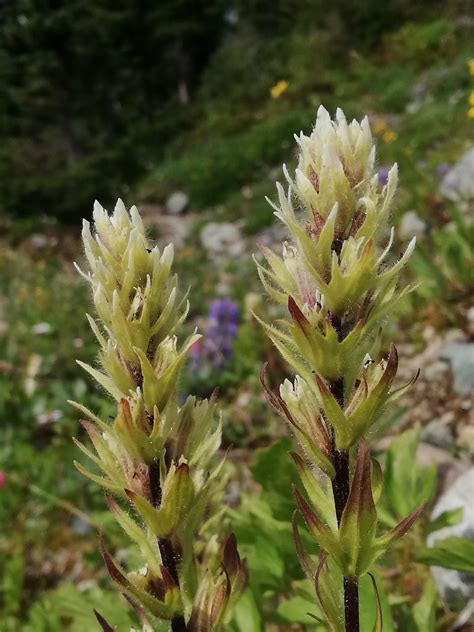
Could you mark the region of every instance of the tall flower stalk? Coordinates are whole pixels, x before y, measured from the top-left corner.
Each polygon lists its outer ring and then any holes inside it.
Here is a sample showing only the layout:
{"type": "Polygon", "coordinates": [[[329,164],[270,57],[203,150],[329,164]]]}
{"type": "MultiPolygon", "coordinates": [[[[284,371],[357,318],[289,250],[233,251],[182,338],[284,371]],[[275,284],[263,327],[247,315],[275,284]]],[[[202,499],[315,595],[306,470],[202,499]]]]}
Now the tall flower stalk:
{"type": "MultiPolygon", "coordinates": [[[[173,632],[205,632],[223,629],[235,602],[246,584],[246,572],[237,552],[235,538],[231,535],[222,543],[215,532],[217,519],[222,516],[221,501],[223,460],[215,458],[221,439],[221,421],[216,421],[214,399],[201,401],[191,396],[180,406],[176,383],[191,346],[200,338],[195,332],[179,346],[176,336],[188,310],[187,301],[179,297],[177,276],[172,274],[173,248],[170,244],[162,252],[148,242],[142,221],[135,206],[128,213],[120,199],[110,216],[97,202],[94,207],[92,228],[85,220],[82,234],[88,269],[81,273],[90,284],[97,318],[87,317],[100,346],[99,368],[79,363],[116,401],[117,413],[113,423],[105,422],[79,403],[72,402],[88,419],[82,422],[96,453],[76,440],[77,445],[97,467],[97,474],[76,463],[79,471],[107,490],[110,511],[129,538],[138,546],[143,560],[142,568],[127,572],[116,562],[101,543],[102,554],[109,574],[145,621],[143,630],[153,630],[153,621],[168,620],[173,632]]],[[[98,613],[98,619],[104,630],[112,629],[98,613]]]]}
{"type": "Polygon", "coordinates": [[[268,265],[257,263],[260,277],[269,296],[286,306],[289,317],[274,323],[262,323],[269,337],[295,373],[294,381],[286,380],[275,393],[265,385],[265,368],[261,377],[269,400],[288,423],[299,445],[300,451],[292,454],[306,494],[294,489],[298,508],[320,548],[319,564],[303,549],[295,516],[293,523],[296,550],[302,566],[315,586],[320,607],[331,630],[359,631],[358,583],[360,578],[394,541],[405,533],[421,511],[421,506],[388,533],[379,534],[376,506],[381,493],[382,473],[379,463],[370,457],[366,437],[388,403],[400,396],[409,385],[397,390],[392,389],[398,362],[396,347],[392,344],[388,357],[379,359],[381,343],[381,324],[391,310],[410,289],[397,287],[398,276],[415,246],[414,238],[396,263],[389,265],[387,260],[393,244],[394,230],[389,228],[389,216],[397,186],[397,165],[392,166],[383,185],[374,167],[375,151],[368,120],[347,122],[342,110],[337,111],[334,121],[321,106],[312,134],[295,137],[301,154],[293,179],[284,166],[288,189],[277,183],[278,204],[271,203],[278,219],[286,225],[291,241],[284,243],[282,258],[266,247],[261,249],[268,265]],[[343,598],[333,570],[339,568],[343,578],[343,598]]]}

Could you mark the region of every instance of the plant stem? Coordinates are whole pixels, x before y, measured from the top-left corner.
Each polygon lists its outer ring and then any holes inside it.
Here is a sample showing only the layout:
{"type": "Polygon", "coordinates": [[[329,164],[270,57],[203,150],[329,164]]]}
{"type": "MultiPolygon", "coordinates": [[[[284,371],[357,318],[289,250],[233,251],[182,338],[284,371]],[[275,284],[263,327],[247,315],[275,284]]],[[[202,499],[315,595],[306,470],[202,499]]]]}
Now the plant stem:
{"type": "MultiPolygon", "coordinates": [[[[157,538],[159,548],[163,566],[167,569],[179,589],[179,578],[176,565],[176,559],[171,540],[166,538],[157,538]]],[[[161,504],[162,497],[162,493],[160,477],[160,468],[159,463],[155,462],[149,466],[148,472],[149,474],[150,492],[151,500],[153,505],[158,508],[161,504]]],[[[171,628],[172,632],[186,632],[187,629],[184,617],[183,615],[177,615],[171,621],[171,628]]]]}
{"type": "MultiPolygon", "coordinates": [[[[341,451],[337,450],[333,439],[333,462],[336,473],[332,483],[334,494],[337,520],[339,525],[341,520],[342,514],[349,495],[349,453],[347,450],[341,451]]],[[[341,409],[344,405],[344,382],[342,377],[330,384],[331,391],[341,407],[341,409]]]]}
{"type": "Polygon", "coordinates": [[[357,582],[344,577],[344,599],[345,621],[346,632],[359,632],[359,607],[358,584],[357,582]]]}
{"type": "MultiPolygon", "coordinates": [[[[349,494],[350,483],[349,478],[349,450],[339,451],[336,448],[333,436],[333,462],[335,470],[335,476],[332,482],[338,524],[340,524],[343,511],[346,505],[349,494]]],[[[346,632],[359,632],[359,606],[358,583],[344,576],[344,600],[345,628],[346,632]]],[[[344,408],[344,379],[342,375],[341,377],[329,384],[331,391],[341,408],[344,408]]],[[[338,336],[339,341],[343,339],[343,334],[341,320],[333,316],[332,319],[332,325],[338,336]]]]}

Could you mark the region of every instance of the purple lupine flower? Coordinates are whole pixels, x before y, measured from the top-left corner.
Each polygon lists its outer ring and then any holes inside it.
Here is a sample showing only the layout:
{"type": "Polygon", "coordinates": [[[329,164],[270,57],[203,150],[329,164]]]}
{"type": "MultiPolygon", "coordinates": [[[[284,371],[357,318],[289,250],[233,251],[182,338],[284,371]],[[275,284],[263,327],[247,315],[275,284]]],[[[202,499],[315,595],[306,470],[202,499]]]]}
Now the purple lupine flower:
{"type": "Polygon", "coordinates": [[[208,358],[214,367],[218,368],[228,363],[232,356],[232,344],[236,336],[239,322],[239,309],[237,305],[229,299],[217,299],[211,303],[208,314],[209,327],[203,343],[202,351],[204,356],[208,358]]]}
{"type": "Polygon", "coordinates": [[[444,162],[437,165],[436,169],[436,173],[438,177],[438,178],[442,179],[449,171],[451,167],[451,166],[448,162],[444,162]]]}
{"type": "Polygon", "coordinates": [[[378,180],[379,184],[381,187],[386,186],[386,185],[388,181],[389,169],[386,167],[380,167],[378,171],[378,180]]]}

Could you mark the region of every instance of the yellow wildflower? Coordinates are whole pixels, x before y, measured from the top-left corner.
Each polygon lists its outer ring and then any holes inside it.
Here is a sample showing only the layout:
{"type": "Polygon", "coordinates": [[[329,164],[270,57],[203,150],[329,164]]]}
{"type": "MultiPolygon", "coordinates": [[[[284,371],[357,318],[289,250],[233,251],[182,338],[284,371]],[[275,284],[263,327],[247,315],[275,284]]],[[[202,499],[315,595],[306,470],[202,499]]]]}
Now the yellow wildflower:
{"type": "Polygon", "coordinates": [[[379,134],[387,130],[387,125],[386,121],[382,120],[376,120],[372,126],[373,131],[375,134],[379,134]]]}
{"type": "Polygon", "coordinates": [[[474,119],[474,106],[473,106],[468,109],[468,118],[474,119]]]}
{"type": "Polygon", "coordinates": [[[467,63],[468,63],[469,74],[472,75],[474,75],[474,58],[470,58],[472,59],[469,59],[467,63]]]}
{"type": "Polygon", "coordinates": [[[397,136],[396,132],[392,130],[388,130],[386,131],[385,131],[382,137],[384,142],[388,144],[396,140],[397,136]]]}
{"type": "Polygon", "coordinates": [[[468,101],[470,106],[473,107],[474,107],[474,90],[470,93],[468,101]]]}
{"type": "Polygon", "coordinates": [[[284,80],[280,80],[271,88],[270,92],[271,96],[273,99],[277,99],[285,92],[289,85],[288,81],[284,80]]]}

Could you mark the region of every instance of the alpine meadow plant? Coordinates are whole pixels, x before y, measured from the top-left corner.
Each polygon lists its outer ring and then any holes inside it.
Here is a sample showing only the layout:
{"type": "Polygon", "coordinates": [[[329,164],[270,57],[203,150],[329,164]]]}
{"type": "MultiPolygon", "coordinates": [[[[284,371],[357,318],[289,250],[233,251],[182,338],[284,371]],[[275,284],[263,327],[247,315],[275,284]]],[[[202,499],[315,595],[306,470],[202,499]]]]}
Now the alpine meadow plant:
{"type": "MultiPolygon", "coordinates": [[[[260,277],[268,295],[286,307],[290,316],[274,323],[262,323],[266,332],[295,374],[294,381],[286,380],[275,393],[265,383],[265,365],[261,376],[269,401],[288,423],[299,445],[299,452],[291,453],[306,494],[295,488],[296,504],[320,550],[319,561],[315,561],[303,547],[295,514],[292,521],[297,555],[306,574],[315,585],[316,595],[327,626],[334,631],[355,632],[359,630],[358,581],[391,544],[406,532],[423,509],[423,504],[390,531],[381,534],[378,529],[377,504],[381,494],[383,477],[380,464],[370,456],[367,437],[386,405],[402,394],[409,385],[398,389],[392,387],[397,372],[398,356],[393,343],[387,357],[380,359],[381,324],[395,304],[410,291],[410,287],[397,288],[398,276],[416,245],[414,238],[396,263],[389,265],[387,260],[393,244],[394,230],[389,228],[389,217],[397,186],[397,165],[392,165],[383,184],[375,167],[375,149],[368,120],[347,122],[342,110],[337,111],[334,121],[321,106],[312,134],[295,137],[301,152],[293,180],[284,166],[288,189],[277,183],[279,204],[273,204],[277,218],[286,225],[291,241],[284,244],[282,258],[266,247],[261,249],[268,265],[257,263],[260,277]],[[339,580],[336,566],[343,575],[343,591],[339,580]]],[[[380,605],[374,630],[381,630],[380,605]]]]}
{"type": "Polygon", "coordinates": [[[193,368],[194,370],[199,363],[207,362],[215,369],[220,369],[229,364],[232,358],[233,344],[237,335],[240,314],[238,306],[231,299],[215,299],[210,305],[208,315],[208,321],[209,325],[205,333],[203,345],[200,341],[193,345],[191,352],[193,368]]]}
{"type": "MultiPolygon", "coordinates": [[[[127,572],[115,561],[101,542],[101,550],[109,574],[135,609],[145,630],[153,630],[165,620],[173,632],[203,632],[223,630],[235,603],[246,585],[246,569],[239,557],[234,536],[230,535],[224,542],[218,536],[216,524],[222,515],[223,460],[215,457],[221,442],[221,421],[216,420],[214,399],[200,401],[191,396],[180,406],[177,384],[181,369],[191,347],[200,337],[195,333],[179,345],[177,335],[188,311],[187,299],[179,297],[177,276],[172,273],[173,248],[170,244],[161,251],[148,242],[142,221],[135,206],[128,213],[120,199],[111,216],[96,202],[93,214],[93,227],[85,220],[82,235],[88,269],[81,273],[90,284],[97,318],[87,317],[100,346],[99,359],[100,369],[79,363],[117,401],[116,417],[111,423],[104,421],[79,403],[70,402],[88,418],[82,422],[96,453],[76,440],[77,445],[98,468],[97,474],[76,463],[79,471],[108,491],[108,506],[121,528],[138,548],[143,559],[142,567],[127,572]]],[[[96,617],[105,631],[114,629],[98,612],[96,617]]]]}

